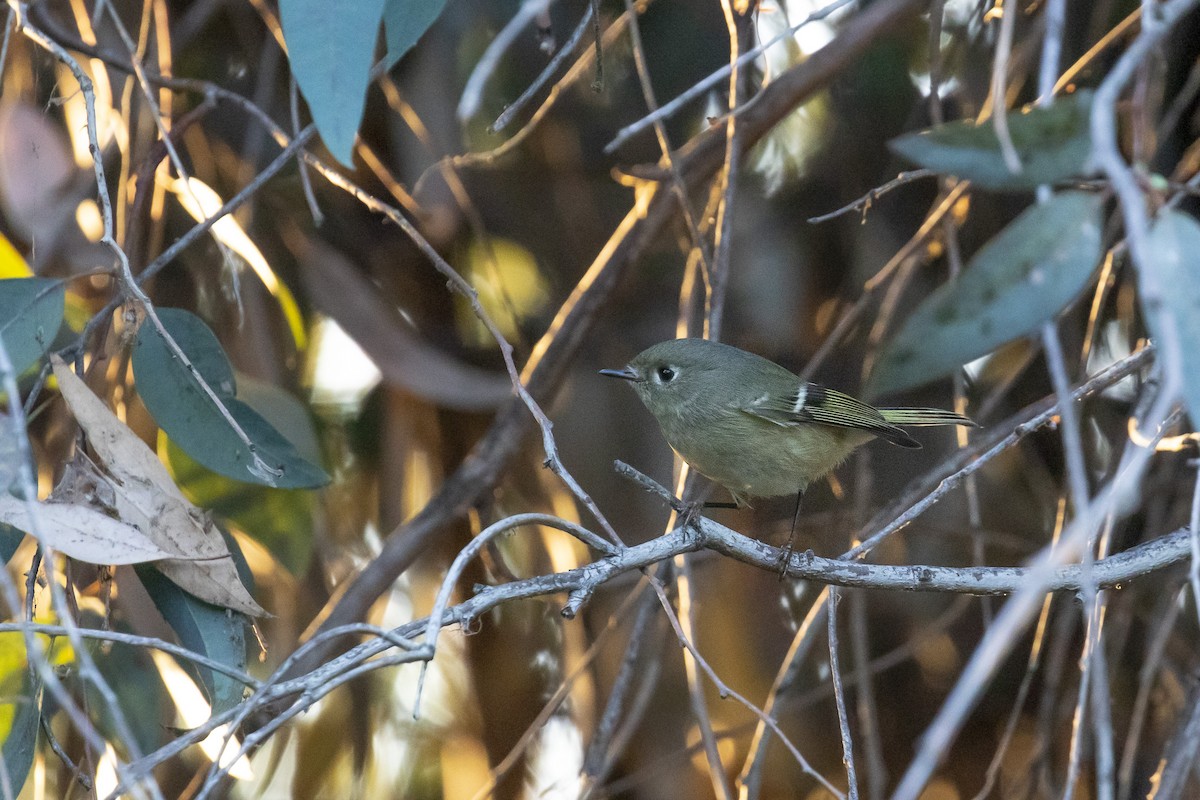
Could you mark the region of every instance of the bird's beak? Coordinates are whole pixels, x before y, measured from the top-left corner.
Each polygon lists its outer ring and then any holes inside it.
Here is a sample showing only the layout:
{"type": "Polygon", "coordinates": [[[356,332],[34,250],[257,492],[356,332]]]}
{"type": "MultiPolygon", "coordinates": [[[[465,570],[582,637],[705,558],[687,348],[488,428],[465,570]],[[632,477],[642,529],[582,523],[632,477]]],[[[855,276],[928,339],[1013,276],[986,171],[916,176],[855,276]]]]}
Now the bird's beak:
{"type": "Polygon", "coordinates": [[[640,376],[631,367],[627,366],[621,369],[604,369],[599,371],[599,374],[609,377],[617,378],[632,381],[640,381],[640,376]]]}

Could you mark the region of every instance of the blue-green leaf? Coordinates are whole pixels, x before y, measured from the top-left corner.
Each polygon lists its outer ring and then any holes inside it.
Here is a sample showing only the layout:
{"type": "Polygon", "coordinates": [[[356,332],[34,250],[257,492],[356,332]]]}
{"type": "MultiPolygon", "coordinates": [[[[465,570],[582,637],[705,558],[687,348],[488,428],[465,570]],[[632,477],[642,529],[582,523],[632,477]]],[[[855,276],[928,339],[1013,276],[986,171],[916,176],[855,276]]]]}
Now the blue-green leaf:
{"type": "Polygon", "coordinates": [[[174,355],[163,337],[148,319],[140,328],[132,359],[138,393],[155,420],[168,436],[194,459],[215,472],[243,481],[281,488],[312,488],[329,482],[325,472],[299,455],[289,441],[260,415],[234,396],[236,385],[230,365],[214,334],[197,316],[180,309],[161,308],[157,311],[160,321],[254,446],[247,445],[187,368],[174,355]],[[255,455],[266,465],[266,471],[256,466],[255,455]]]}
{"type": "MultiPolygon", "coordinates": [[[[205,468],[187,455],[172,441],[168,440],[165,456],[176,482],[192,502],[236,524],[239,529],[267,548],[276,559],[295,576],[301,576],[308,570],[313,550],[313,511],[316,500],[312,492],[254,486],[232,480],[205,468]]],[[[278,387],[239,375],[239,396],[287,436],[303,456],[314,458],[319,450],[316,432],[307,409],[298,399],[278,387]]]]}
{"type": "Polygon", "coordinates": [[[0,280],[0,336],[14,371],[17,376],[38,360],[51,345],[62,323],[64,313],[65,291],[62,282],[45,278],[16,278],[0,280]]]}
{"type": "Polygon", "coordinates": [[[0,565],[6,564],[10,561],[22,542],[25,536],[24,532],[17,529],[5,523],[0,523],[0,565]]]}
{"type": "MultiPolygon", "coordinates": [[[[1142,303],[1151,333],[1158,339],[1170,333],[1178,343],[1185,358],[1190,358],[1200,351],[1200,224],[1188,214],[1175,210],[1167,210],[1154,223],[1146,241],[1153,269],[1157,270],[1160,282],[1166,287],[1162,308],[1142,303]],[[1170,332],[1166,327],[1169,323],[1174,327],[1170,332]]],[[[1184,401],[1194,424],[1200,417],[1200,372],[1193,365],[1182,369],[1184,401]]]]}
{"type": "MultiPolygon", "coordinates": [[[[207,603],[186,592],[150,565],[138,565],[135,569],[147,592],[184,647],[207,656],[224,665],[244,671],[246,667],[246,646],[245,631],[249,621],[244,614],[207,603]]],[[[215,715],[236,706],[243,698],[244,684],[232,677],[186,660],[180,660],[185,669],[199,678],[215,715]]]]}
{"type": "Polygon", "coordinates": [[[356,135],[360,124],[385,0],[357,0],[345,3],[330,3],[325,0],[280,0],[280,16],[292,71],[325,143],[333,156],[346,165],[350,164],[356,135]]]}
{"type": "Polygon", "coordinates": [[[1034,332],[1042,323],[1053,318],[1086,287],[1103,254],[1101,234],[1101,195],[1081,192],[1065,192],[1027,210],[977,252],[959,278],[938,288],[916,309],[884,349],[869,382],[869,393],[876,395],[916,386],[946,374],[1011,340],[1034,332]]]}
{"type": "Polygon", "coordinates": [[[37,744],[40,712],[40,679],[29,668],[24,638],[21,633],[14,632],[0,635],[0,740],[3,744],[0,750],[9,784],[10,793],[0,787],[0,796],[18,796],[32,764],[37,744]]]}
{"type": "MultiPolygon", "coordinates": [[[[16,487],[13,494],[20,494],[19,479],[23,458],[20,438],[25,436],[24,430],[18,428],[11,416],[0,410],[0,493],[8,492],[16,487]]],[[[0,396],[4,392],[0,388],[0,396]]]]}
{"type": "Polygon", "coordinates": [[[386,61],[389,69],[413,47],[424,33],[432,26],[446,5],[446,0],[387,0],[383,15],[387,48],[386,61]]]}
{"type": "Polygon", "coordinates": [[[956,121],[893,139],[889,144],[892,150],[925,168],[972,181],[982,187],[995,190],[1024,190],[1087,173],[1092,152],[1089,123],[1092,93],[1087,90],[1056,100],[1051,106],[1030,108],[1023,113],[1008,113],[1007,121],[1011,139],[1023,167],[1017,174],[1010,171],[1004,159],[993,122],[956,121]]]}

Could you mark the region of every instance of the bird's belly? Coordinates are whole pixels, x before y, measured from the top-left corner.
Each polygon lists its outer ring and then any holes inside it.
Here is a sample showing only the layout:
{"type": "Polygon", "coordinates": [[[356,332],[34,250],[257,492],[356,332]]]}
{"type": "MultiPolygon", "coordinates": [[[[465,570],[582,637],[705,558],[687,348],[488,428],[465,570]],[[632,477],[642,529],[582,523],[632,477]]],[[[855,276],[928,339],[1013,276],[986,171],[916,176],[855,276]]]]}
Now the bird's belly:
{"type": "Polygon", "coordinates": [[[712,480],[724,486],[737,495],[761,497],[771,497],[795,494],[842,462],[853,449],[873,437],[862,432],[820,425],[809,425],[785,428],[764,422],[764,427],[749,436],[742,431],[742,441],[731,448],[725,436],[699,437],[699,441],[690,441],[687,448],[674,447],[680,456],[694,468],[712,480]],[[714,440],[724,442],[720,447],[714,440]]]}

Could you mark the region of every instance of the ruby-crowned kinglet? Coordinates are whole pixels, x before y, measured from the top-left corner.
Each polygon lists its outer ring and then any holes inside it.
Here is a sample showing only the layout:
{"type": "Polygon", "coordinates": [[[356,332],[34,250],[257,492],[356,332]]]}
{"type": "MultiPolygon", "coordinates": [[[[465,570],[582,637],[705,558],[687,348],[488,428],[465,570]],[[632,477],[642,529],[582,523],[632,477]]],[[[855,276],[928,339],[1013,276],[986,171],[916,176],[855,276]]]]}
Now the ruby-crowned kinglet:
{"type": "Polygon", "coordinates": [[[658,423],[669,445],[693,468],[727,489],[740,507],[747,498],[802,494],[809,483],[831,471],[860,445],[877,436],[908,449],[922,446],[898,426],[975,425],[971,420],[954,412],[927,408],[875,408],[842,393],[803,380],[786,369],[766,359],[731,346],[702,339],[680,339],[659,343],[642,352],[621,370],[601,370],[600,374],[628,380],[658,423]]]}

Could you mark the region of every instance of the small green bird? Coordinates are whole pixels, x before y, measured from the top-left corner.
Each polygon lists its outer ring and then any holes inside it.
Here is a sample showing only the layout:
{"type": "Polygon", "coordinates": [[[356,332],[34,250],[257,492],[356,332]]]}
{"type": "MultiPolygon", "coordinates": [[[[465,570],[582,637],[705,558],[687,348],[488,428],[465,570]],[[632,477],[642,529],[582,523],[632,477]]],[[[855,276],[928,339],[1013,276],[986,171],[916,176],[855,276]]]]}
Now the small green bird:
{"type": "Polygon", "coordinates": [[[847,395],[804,380],[774,362],[731,346],[702,339],[682,339],[663,342],[646,349],[621,370],[600,370],[601,375],[627,380],[659,424],[667,443],[693,468],[727,489],[739,506],[747,504],[747,498],[797,494],[797,516],[801,497],[808,485],[840,464],[856,448],[877,436],[905,448],[920,448],[920,444],[899,426],[975,425],[969,418],[950,411],[927,408],[876,408],[847,395]]]}

